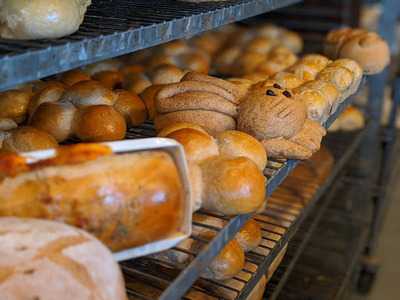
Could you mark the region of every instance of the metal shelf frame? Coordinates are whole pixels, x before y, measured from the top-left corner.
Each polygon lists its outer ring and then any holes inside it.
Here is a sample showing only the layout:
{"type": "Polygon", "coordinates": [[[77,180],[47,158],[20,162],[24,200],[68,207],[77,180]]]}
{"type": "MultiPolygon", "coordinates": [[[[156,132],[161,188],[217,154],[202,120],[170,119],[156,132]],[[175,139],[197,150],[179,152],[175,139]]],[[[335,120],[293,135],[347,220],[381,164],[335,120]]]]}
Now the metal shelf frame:
{"type": "Polygon", "coordinates": [[[21,41],[0,39],[0,90],[11,88],[15,85],[49,76],[58,73],[99,61],[122,55],[180,38],[184,38],[234,22],[296,3],[302,0],[233,0],[217,2],[196,3],[168,0],[96,0],[88,9],[85,19],[78,32],[70,36],[53,40],[21,41]]]}

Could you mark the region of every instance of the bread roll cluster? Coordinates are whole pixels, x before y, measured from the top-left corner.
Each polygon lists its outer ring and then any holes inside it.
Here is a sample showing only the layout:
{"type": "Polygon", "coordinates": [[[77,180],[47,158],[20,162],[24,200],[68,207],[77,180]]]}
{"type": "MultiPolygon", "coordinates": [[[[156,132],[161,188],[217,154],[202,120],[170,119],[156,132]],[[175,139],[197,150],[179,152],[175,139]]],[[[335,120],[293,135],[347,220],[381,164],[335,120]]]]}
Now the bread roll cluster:
{"type": "Polygon", "coordinates": [[[231,38],[216,55],[212,64],[217,74],[221,74],[227,76],[240,76],[258,74],[265,78],[285,69],[295,63],[297,59],[296,53],[301,52],[303,42],[299,35],[283,28],[268,24],[253,28],[237,28],[231,34],[231,38]]]}
{"type": "Polygon", "coordinates": [[[361,67],[365,74],[374,74],[379,73],[389,64],[390,58],[390,51],[386,41],[382,39],[379,35],[374,32],[370,32],[366,30],[358,28],[348,28],[344,28],[333,30],[327,34],[325,41],[324,48],[325,54],[333,59],[342,58],[348,58],[357,62],[361,67]]]}
{"type": "Polygon", "coordinates": [[[176,140],[183,145],[188,163],[191,177],[193,207],[195,211],[201,207],[227,215],[233,215],[254,212],[263,206],[265,198],[265,178],[262,172],[267,163],[266,152],[262,144],[252,137],[242,132],[234,131],[226,131],[221,133],[215,138],[198,125],[187,123],[176,123],[160,131],[160,136],[176,140]]]}
{"type": "Polygon", "coordinates": [[[61,223],[35,219],[6,218],[0,218],[0,267],[3,275],[0,284],[0,294],[2,299],[56,299],[60,300],[83,299],[104,299],[123,300],[127,299],[123,277],[118,265],[114,260],[109,250],[101,243],[88,233],[61,223]]]}

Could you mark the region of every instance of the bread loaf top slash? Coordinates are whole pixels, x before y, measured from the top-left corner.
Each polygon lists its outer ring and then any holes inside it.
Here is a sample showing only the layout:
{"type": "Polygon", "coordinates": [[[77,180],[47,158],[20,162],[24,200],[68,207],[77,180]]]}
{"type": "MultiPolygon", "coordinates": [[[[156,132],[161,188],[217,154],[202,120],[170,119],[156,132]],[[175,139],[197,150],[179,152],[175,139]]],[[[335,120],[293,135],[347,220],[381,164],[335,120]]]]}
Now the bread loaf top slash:
{"type": "Polygon", "coordinates": [[[116,251],[145,244],[165,238],[179,231],[184,215],[184,192],[177,168],[169,155],[160,151],[150,151],[116,155],[104,153],[94,146],[81,145],[61,150],[56,158],[26,166],[19,159],[15,164],[5,157],[0,158],[0,216],[12,216],[49,219],[67,223],[91,232],[112,250],[116,251]]]}

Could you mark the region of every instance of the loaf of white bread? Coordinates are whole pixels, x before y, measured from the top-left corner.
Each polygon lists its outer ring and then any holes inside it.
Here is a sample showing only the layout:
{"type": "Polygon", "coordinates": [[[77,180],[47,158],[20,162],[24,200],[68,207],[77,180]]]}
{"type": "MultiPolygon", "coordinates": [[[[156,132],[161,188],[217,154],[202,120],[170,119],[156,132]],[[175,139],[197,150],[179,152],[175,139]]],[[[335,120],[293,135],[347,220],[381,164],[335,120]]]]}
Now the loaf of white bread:
{"type": "Polygon", "coordinates": [[[2,38],[15,39],[44,39],[59,38],[73,33],[77,31],[83,20],[87,7],[91,4],[91,0],[37,0],[33,1],[19,0],[4,0],[0,2],[0,35],[2,38]]]}
{"type": "Polygon", "coordinates": [[[146,244],[152,241],[158,241],[180,232],[185,216],[186,199],[183,184],[177,167],[170,155],[162,151],[144,151],[119,155],[113,154],[108,146],[93,144],[79,144],[58,148],[56,157],[28,164],[25,158],[16,154],[0,154],[0,216],[8,216],[49,219],[67,223],[85,230],[93,234],[113,251],[117,251],[146,244]]]}
{"type": "Polygon", "coordinates": [[[32,299],[82,300],[99,299],[127,300],[124,281],[118,265],[114,260],[109,250],[101,243],[88,233],[61,223],[35,219],[0,217],[0,268],[1,272],[0,291],[0,298],[9,300],[32,299]]]}

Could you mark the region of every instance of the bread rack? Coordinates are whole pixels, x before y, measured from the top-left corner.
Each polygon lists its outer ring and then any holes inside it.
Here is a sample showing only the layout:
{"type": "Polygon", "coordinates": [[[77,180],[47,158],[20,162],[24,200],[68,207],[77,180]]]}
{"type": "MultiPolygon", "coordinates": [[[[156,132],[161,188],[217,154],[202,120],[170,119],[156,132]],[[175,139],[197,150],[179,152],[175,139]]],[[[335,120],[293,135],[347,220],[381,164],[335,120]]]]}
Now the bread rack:
{"type": "MultiPolygon", "coordinates": [[[[26,41],[0,40],[0,91],[18,84],[48,76],[99,61],[129,53],[179,38],[183,38],[233,22],[241,20],[298,2],[300,0],[233,0],[196,4],[170,0],[93,0],[93,4],[89,9],[83,25],[78,32],[71,36],[55,40],[26,41]]],[[[172,281],[160,277],[163,273],[151,274],[147,271],[157,265],[143,259],[144,269],[140,267],[141,261],[123,263],[130,297],[140,299],[180,299],[197,279],[200,273],[251,216],[241,215],[228,220],[227,224],[212,241],[203,241],[204,247],[200,253],[187,253],[195,257],[188,267],[172,274],[172,281]],[[133,276],[143,276],[156,292],[157,296],[145,296],[128,284],[133,276]]],[[[275,234],[275,241],[264,237],[265,253],[256,259],[248,256],[246,269],[240,274],[241,289],[233,291],[238,299],[244,299],[252,289],[264,271],[301,225],[333,181],[333,175],[321,188],[307,207],[303,209],[299,215],[290,215],[291,221],[278,232],[265,228],[264,234],[275,234]]],[[[296,165],[297,161],[274,160],[269,162],[265,174],[268,179],[267,196],[271,195],[296,165]]],[[[376,131],[371,132],[369,127],[352,139],[347,149],[338,152],[340,157],[335,167],[334,176],[345,165],[365,135],[374,135],[376,131]]],[[[127,138],[155,136],[151,124],[145,124],[128,132],[127,138]]],[[[375,109],[379,102],[386,76],[371,79],[375,109]]],[[[334,115],[327,121],[327,126],[333,121],[350,101],[342,104],[334,115]]],[[[375,129],[380,110],[376,109],[373,118],[375,129]]],[[[269,217],[277,221],[287,218],[276,214],[269,217]]],[[[394,14],[396,10],[388,6],[387,12],[394,14]]],[[[271,214],[280,210],[276,207],[269,210],[271,214]]],[[[396,0],[386,1],[396,7],[396,0]]],[[[316,30],[315,25],[306,29],[316,30]]],[[[199,212],[203,214],[211,214],[208,212],[199,212]]],[[[195,284],[192,289],[198,289],[195,284]]]]}

